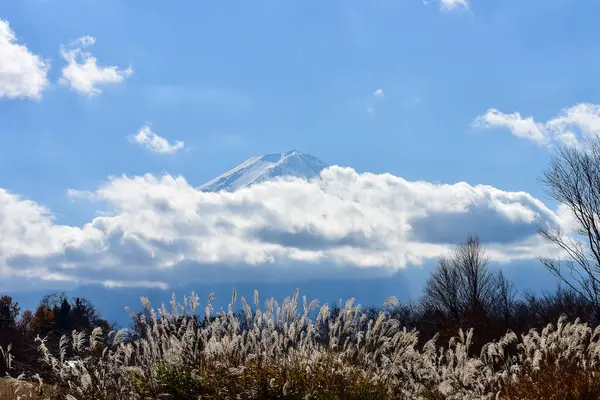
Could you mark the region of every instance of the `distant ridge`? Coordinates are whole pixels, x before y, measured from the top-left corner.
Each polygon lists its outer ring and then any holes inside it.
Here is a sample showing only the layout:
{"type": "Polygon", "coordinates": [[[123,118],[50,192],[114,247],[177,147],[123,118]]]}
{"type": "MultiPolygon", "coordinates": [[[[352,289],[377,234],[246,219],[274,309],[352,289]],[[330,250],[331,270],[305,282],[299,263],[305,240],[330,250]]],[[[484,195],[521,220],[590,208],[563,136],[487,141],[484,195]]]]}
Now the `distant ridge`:
{"type": "Polygon", "coordinates": [[[208,192],[215,192],[223,190],[228,191],[234,191],[251,185],[257,183],[270,180],[278,177],[289,176],[310,179],[319,176],[320,172],[329,166],[329,165],[315,157],[307,154],[302,153],[296,150],[292,150],[285,153],[272,153],[250,158],[237,166],[199,187],[200,190],[208,192]]]}

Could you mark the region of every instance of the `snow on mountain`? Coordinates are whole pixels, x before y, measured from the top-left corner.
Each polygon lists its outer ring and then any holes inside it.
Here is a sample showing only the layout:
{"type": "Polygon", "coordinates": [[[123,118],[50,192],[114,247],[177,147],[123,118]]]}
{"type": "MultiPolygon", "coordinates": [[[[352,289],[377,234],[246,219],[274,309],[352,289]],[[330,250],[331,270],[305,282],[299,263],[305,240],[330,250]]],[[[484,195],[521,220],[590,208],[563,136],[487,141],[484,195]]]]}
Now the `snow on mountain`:
{"type": "Polygon", "coordinates": [[[223,190],[232,191],[261,182],[284,176],[290,176],[309,179],[319,176],[320,172],[330,166],[315,157],[294,150],[284,153],[274,153],[253,157],[203,185],[199,187],[200,190],[208,192],[214,192],[223,190]]]}

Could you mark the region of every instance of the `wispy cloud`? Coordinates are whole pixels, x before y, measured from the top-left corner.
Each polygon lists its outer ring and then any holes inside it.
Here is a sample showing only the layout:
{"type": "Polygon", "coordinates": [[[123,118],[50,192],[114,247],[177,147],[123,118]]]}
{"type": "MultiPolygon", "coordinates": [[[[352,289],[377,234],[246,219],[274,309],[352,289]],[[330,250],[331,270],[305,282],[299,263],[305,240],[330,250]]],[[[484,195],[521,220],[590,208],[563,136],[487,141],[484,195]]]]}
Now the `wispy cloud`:
{"type": "Polygon", "coordinates": [[[385,94],[383,88],[379,88],[372,92],[372,97],[368,100],[367,113],[371,116],[375,117],[377,107],[379,102],[383,100],[385,94]]]}
{"type": "Polygon", "coordinates": [[[129,138],[134,142],[147,149],[155,153],[162,154],[173,154],[184,148],[184,141],[177,141],[172,144],[165,138],[162,137],[152,131],[149,125],[145,125],[137,132],[139,133],[129,138]]]}
{"type": "MultiPolygon", "coordinates": [[[[442,11],[453,11],[459,9],[468,9],[469,7],[469,0],[439,0],[440,3],[440,7],[442,11]]],[[[423,0],[424,5],[425,4],[429,4],[433,2],[438,0],[423,0]]]]}
{"type": "Polygon", "coordinates": [[[441,4],[442,10],[450,11],[461,8],[469,8],[469,5],[467,0],[441,0],[441,4]]]}
{"type": "Polygon", "coordinates": [[[100,66],[96,58],[89,53],[82,50],[95,43],[95,38],[90,36],[83,36],[69,45],[61,47],[61,54],[67,65],[62,70],[62,74],[59,83],[70,87],[77,92],[84,95],[92,96],[102,93],[100,86],[120,83],[129,77],[133,75],[133,69],[129,67],[123,70],[116,66],[100,66]]]}
{"type": "Polygon", "coordinates": [[[25,276],[45,282],[49,279],[76,282],[93,282],[110,286],[160,286],[186,279],[206,282],[254,279],[286,279],[334,277],[345,271],[353,271],[352,276],[383,274],[437,257],[470,233],[478,233],[489,246],[489,254],[497,261],[533,259],[540,255],[541,245],[536,236],[537,226],[555,226],[561,223],[560,218],[540,201],[523,192],[506,192],[487,186],[471,186],[465,183],[446,185],[409,181],[387,174],[360,174],[349,168],[332,167],[322,172],[320,179],[311,181],[289,178],[258,184],[237,192],[206,193],[196,189],[182,177],[151,175],[113,178],[92,192],[70,191],[71,195],[108,205],[110,213],[98,216],[81,227],[56,224],[49,212],[38,204],[0,189],[0,264],[5,282],[25,276]]]}
{"type": "Polygon", "coordinates": [[[7,21],[0,19],[0,97],[11,98],[23,98],[40,99],[44,90],[48,87],[49,83],[47,77],[47,73],[50,67],[48,63],[42,59],[39,55],[34,54],[23,44],[18,43],[14,32],[7,21]]]}
{"type": "Polygon", "coordinates": [[[581,148],[587,139],[600,136],[600,105],[585,103],[581,103],[574,106],[564,109],[555,117],[545,122],[536,122],[533,117],[523,117],[518,112],[507,114],[495,109],[490,109],[483,115],[476,118],[473,123],[476,128],[506,128],[514,135],[531,141],[541,146],[550,146],[555,144],[581,148]]]}

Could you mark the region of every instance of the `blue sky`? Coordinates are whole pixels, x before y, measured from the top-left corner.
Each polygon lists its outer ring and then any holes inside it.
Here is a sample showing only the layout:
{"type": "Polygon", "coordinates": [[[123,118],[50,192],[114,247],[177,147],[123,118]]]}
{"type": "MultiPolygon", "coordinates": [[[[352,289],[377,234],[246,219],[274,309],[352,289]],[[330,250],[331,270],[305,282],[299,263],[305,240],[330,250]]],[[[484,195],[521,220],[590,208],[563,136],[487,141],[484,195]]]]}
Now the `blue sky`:
{"type": "MultiPolygon", "coordinates": [[[[0,186],[13,196],[0,207],[0,233],[13,236],[3,270],[7,281],[23,289],[13,271],[32,268],[29,282],[45,288],[50,271],[72,271],[63,265],[57,270],[47,267],[70,251],[69,268],[83,270],[76,276],[113,279],[110,270],[92,272],[82,244],[99,231],[83,232],[96,216],[126,214],[147,204],[122,195],[129,190],[141,193],[158,182],[134,177],[182,176],[191,187],[200,185],[253,155],[297,149],[335,165],[354,168],[358,176],[335,170],[328,178],[363,191],[372,184],[398,189],[399,182],[362,175],[388,173],[402,180],[449,184],[466,181],[470,188],[428,189],[443,202],[468,197],[459,214],[465,218],[437,220],[483,229],[487,218],[495,232],[502,232],[496,258],[530,265],[545,248],[531,237],[534,223],[567,224],[556,205],[545,196],[539,179],[555,145],[575,144],[579,138],[600,132],[598,100],[600,57],[596,19],[600,6],[596,0],[496,1],[347,0],[279,2],[272,0],[233,3],[185,1],[174,3],[133,0],[24,0],[0,5],[0,21],[9,27],[0,38],[0,186]],[[55,220],[39,222],[39,210],[20,227],[8,226],[8,217],[33,204],[50,210],[55,220]],[[527,256],[512,254],[509,247],[528,236],[527,256]],[[524,208],[518,218],[509,212],[511,204],[524,208]],[[168,140],[148,148],[154,134],[168,140]],[[78,68],[94,57],[94,71],[78,68]],[[61,234],[77,236],[66,246],[61,234]],[[473,188],[487,184],[499,192],[473,188]],[[109,181],[109,176],[125,177],[125,181],[109,181]],[[500,210],[489,204],[509,204],[500,210]],[[51,227],[40,236],[41,225],[51,227]]],[[[393,269],[427,264],[422,252],[394,239],[384,246],[407,246],[406,257],[394,249],[393,269]]],[[[259,256],[252,250],[234,262],[240,269],[266,255],[263,247],[259,256]]],[[[350,267],[360,269],[373,254],[357,249],[350,267]]],[[[412,214],[398,222],[439,234],[440,226],[411,222],[412,214]]],[[[384,218],[368,210],[347,226],[384,218]]],[[[267,187],[243,200],[259,204],[261,195],[270,195],[267,187]]],[[[323,235],[338,234],[342,224],[323,227],[323,235]]],[[[427,199],[414,184],[405,196],[427,199]]],[[[344,264],[337,253],[326,260],[337,268],[344,264]]],[[[165,197],[174,201],[194,193],[174,192],[165,197]]],[[[184,184],[158,181],[161,191],[184,184]]],[[[422,233],[421,244],[443,245],[422,233]]],[[[154,276],[141,267],[135,269],[138,278],[154,276]]],[[[310,224],[300,216],[286,227],[310,224]]],[[[212,252],[218,263],[234,260],[212,252]]],[[[57,279],[48,288],[74,283],[57,279]]],[[[240,212],[231,217],[245,227],[240,212]]],[[[364,204],[381,209],[370,197],[364,204]]],[[[281,203],[299,197],[281,195],[281,203]]],[[[401,213],[405,204],[391,209],[401,213]]],[[[133,250],[120,247],[120,255],[133,250]]]]}

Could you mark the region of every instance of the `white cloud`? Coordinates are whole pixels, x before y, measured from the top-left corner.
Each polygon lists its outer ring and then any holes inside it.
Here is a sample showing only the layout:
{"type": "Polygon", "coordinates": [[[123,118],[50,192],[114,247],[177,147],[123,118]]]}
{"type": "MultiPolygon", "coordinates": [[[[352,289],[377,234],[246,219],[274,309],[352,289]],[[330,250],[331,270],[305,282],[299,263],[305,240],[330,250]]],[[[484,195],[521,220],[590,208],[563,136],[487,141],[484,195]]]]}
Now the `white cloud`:
{"type": "Polygon", "coordinates": [[[600,136],[600,105],[585,103],[581,103],[562,110],[559,115],[545,122],[537,122],[531,117],[523,118],[520,113],[506,114],[494,109],[490,109],[483,115],[476,118],[474,122],[474,127],[487,128],[507,128],[516,136],[530,140],[539,145],[548,146],[555,144],[581,148],[587,139],[600,136]]]}
{"type": "Polygon", "coordinates": [[[177,141],[173,144],[169,143],[169,141],[153,132],[149,125],[144,125],[135,136],[131,137],[131,140],[140,145],[155,153],[162,154],[173,154],[179,150],[184,148],[184,141],[177,141]]]}
{"type": "Polygon", "coordinates": [[[133,69],[129,67],[123,70],[116,66],[102,66],[98,65],[97,59],[83,49],[92,45],[95,43],[95,38],[88,36],[84,36],[69,45],[61,47],[61,55],[68,64],[62,70],[62,75],[59,81],[62,85],[69,86],[78,93],[90,96],[99,94],[103,91],[98,86],[120,83],[127,78],[133,75],[133,69]]]}
{"type": "Polygon", "coordinates": [[[524,118],[517,112],[510,114],[506,114],[494,109],[490,109],[482,116],[476,118],[474,122],[474,127],[485,128],[505,128],[510,130],[516,136],[528,139],[540,145],[545,145],[549,142],[545,134],[543,124],[537,123],[534,121],[532,117],[524,118]]]}
{"type": "Polygon", "coordinates": [[[0,191],[0,260],[7,283],[28,277],[48,282],[83,282],[114,286],[130,286],[161,287],[181,281],[224,282],[251,280],[296,279],[305,277],[376,276],[436,258],[469,234],[476,233],[489,245],[494,258],[499,261],[533,259],[539,255],[538,248],[543,248],[535,238],[537,226],[554,226],[560,223],[559,217],[538,200],[524,192],[505,192],[489,186],[471,186],[465,183],[439,185],[426,182],[412,182],[390,175],[359,174],[348,168],[332,167],[322,172],[321,180],[309,181],[291,178],[258,184],[236,192],[206,193],[197,190],[181,177],[151,175],[113,178],[93,192],[70,191],[70,195],[103,203],[109,211],[81,227],[56,224],[44,209],[35,203],[0,191]]]}
{"type": "Polygon", "coordinates": [[[384,92],[382,88],[379,88],[373,92],[372,95],[375,99],[370,98],[368,103],[367,112],[370,116],[374,117],[376,113],[376,109],[378,108],[379,103],[383,101],[384,96],[384,92]]]}
{"type": "MultiPolygon", "coordinates": [[[[469,8],[469,4],[468,0],[440,0],[440,6],[442,11],[451,11],[462,8],[464,9],[468,9],[469,8]]],[[[423,0],[423,4],[428,4],[432,2],[434,0],[423,0]]]]}
{"type": "Polygon", "coordinates": [[[50,67],[39,55],[34,54],[24,45],[18,43],[15,33],[11,28],[7,21],[0,19],[0,98],[4,97],[9,98],[25,98],[40,99],[44,90],[48,87],[47,73],[50,67]]]}
{"type": "Polygon", "coordinates": [[[469,8],[468,1],[466,0],[441,0],[441,4],[442,10],[450,11],[453,10],[461,8],[469,8]]]}

